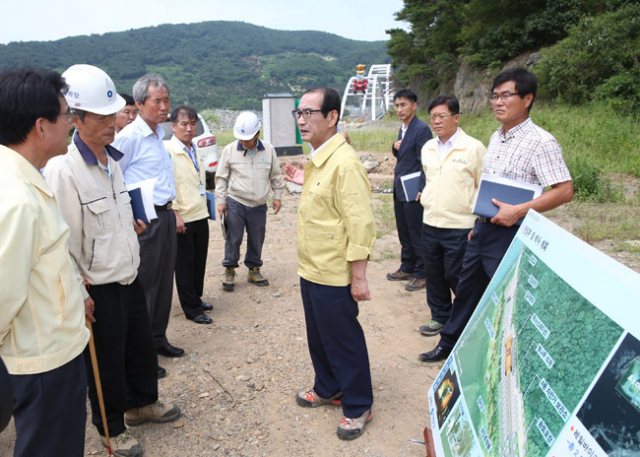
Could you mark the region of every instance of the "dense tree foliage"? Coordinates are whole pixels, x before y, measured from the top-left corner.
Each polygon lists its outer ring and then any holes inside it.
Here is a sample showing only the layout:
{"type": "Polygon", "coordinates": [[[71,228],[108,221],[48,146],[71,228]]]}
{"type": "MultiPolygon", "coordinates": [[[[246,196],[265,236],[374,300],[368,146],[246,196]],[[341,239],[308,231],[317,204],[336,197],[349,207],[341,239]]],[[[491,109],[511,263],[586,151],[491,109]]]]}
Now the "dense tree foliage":
{"type": "Polygon", "coordinates": [[[409,22],[410,30],[394,29],[386,31],[392,37],[387,45],[396,71],[396,80],[403,84],[409,84],[427,89],[450,87],[460,60],[477,67],[501,68],[505,62],[527,51],[540,50],[562,41],[549,52],[542,53],[547,60],[544,69],[544,76],[551,85],[551,93],[571,102],[580,103],[591,99],[593,95],[622,98],[633,97],[632,108],[639,104],[640,71],[638,67],[638,39],[640,27],[640,2],[636,0],[404,0],[404,8],[396,14],[396,20],[409,22]]]}
{"type": "Polygon", "coordinates": [[[0,70],[29,64],[63,71],[72,64],[83,63],[95,65],[103,69],[113,78],[118,90],[129,94],[136,79],[148,72],[158,73],[166,79],[170,87],[173,104],[187,102],[199,109],[207,107],[240,108],[260,108],[265,93],[286,92],[298,95],[312,86],[327,85],[342,91],[349,77],[355,74],[355,66],[361,62],[367,65],[390,62],[384,42],[369,42],[350,40],[328,33],[312,31],[277,31],[240,22],[211,21],[187,25],[164,25],[115,33],[67,38],[51,42],[18,42],[0,46],[0,70]]]}
{"type": "Polygon", "coordinates": [[[626,5],[615,12],[608,12],[595,17],[585,17],[570,32],[568,37],[549,49],[544,51],[539,73],[543,87],[552,95],[563,101],[576,104],[595,99],[605,99],[611,101],[614,107],[627,112],[640,111],[640,3],[626,5]]]}

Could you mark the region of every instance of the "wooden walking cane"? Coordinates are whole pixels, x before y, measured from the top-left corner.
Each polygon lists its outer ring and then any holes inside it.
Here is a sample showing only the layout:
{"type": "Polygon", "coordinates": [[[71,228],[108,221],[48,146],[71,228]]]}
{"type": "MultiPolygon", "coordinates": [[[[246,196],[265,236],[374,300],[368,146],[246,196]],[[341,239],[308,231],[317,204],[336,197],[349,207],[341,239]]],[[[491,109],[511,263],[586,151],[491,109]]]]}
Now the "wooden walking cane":
{"type": "Polygon", "coordinates": [[[103,425],[109,456],[113,456],[111,449],[108,427],[106,416],[103,396],[100,378],[93,334],[92,325],[90,321],[86,319],[86,324],[90,332],[90,337],[89,344],[92,366],[98,398],[103,425]]]}

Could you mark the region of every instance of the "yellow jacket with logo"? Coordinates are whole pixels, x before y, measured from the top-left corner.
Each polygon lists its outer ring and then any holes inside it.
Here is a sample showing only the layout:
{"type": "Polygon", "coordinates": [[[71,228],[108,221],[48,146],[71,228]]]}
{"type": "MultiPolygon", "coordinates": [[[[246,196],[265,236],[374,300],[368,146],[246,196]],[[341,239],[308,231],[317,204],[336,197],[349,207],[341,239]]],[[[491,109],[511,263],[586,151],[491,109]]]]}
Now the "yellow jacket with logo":
{"type": "Polygon", "coordinates": [[[304,182],[297,220],[298,234],[297,240],[299,264],[298,274],[306,280],[323,285],[344,286],[351,284],[351,261],[370,259],[375,238],[375,226],[371,205],[371,193],[367,172],[354,151],[342,135],[334,135],[305,166],[304,182]]]}
{"type": "Polygon", "coordinates": [[[68,249],[69,229],[59,210],[53,193],[36,168],[18,153],[4,146],[0,146],[0,182],[2,186],[0,194],[0,259],[0,355],[11,374],[34,374],[53,370],[66,364],[83,352],[89,339],[89,332],[85,325],[84,303],[80,286],[76,279],[73,262],[68,249]]]}
{"type": "Polygon", "coordinates": [[[438,138],[431,139],[423,147],[421,153],[422,164],[426,179],[426,184],[421,196],[420,201],[424,208],[423,215],[423,222],[428,225],[439,228],[472,229],[476,217],[471,211],[482,173],[483,159],[487,150],[481,142],[467,135],[461,128],[459,134],[445,160],[441,164],[438,146],[438,138]]]}
{"type": "Polygon", "coordinates": [[[196,147],[196,156],[198,159],[199,170],[199,175],[190,157],[184,149],[184,144],[174,136],[170,140],[164,141],[165,147],[172,157],[175,184],[176,188],[176,197],[172,203],[172,209],[177,211],[185,223],[201,220],[209,217],[206,195],[201,195],[200,190],[200,185],[202,182],[203,190],[206,183],[205,167],[199,150],[196,147]]]}

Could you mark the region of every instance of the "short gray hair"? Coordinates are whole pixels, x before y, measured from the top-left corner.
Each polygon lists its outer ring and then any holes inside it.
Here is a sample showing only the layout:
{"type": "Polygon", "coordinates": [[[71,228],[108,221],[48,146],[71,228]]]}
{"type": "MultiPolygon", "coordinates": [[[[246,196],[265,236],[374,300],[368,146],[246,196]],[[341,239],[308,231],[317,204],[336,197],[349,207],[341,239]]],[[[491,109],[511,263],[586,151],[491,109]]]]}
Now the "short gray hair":
{"type": "Polygon", "coordinates": [[[133,87],[132,93],[134,100],[143,104],[149,96],[148,89],[150,85],[157,87],[159,89],[165,88],[169,94],[169,89],[164,79],[160,76],[152,74],[147,74],[137,80],[133,87]]]}

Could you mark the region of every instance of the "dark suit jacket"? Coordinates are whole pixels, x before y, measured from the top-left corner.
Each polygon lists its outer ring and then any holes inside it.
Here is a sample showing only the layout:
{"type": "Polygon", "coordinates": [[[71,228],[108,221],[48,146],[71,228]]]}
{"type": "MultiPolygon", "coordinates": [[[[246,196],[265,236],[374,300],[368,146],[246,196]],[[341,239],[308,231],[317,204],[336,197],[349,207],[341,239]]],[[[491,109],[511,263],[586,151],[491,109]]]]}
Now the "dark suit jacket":
{"type": "MultiPolygon", "coordinates": [[[[399,151],[392,146],[393,155],[397,158],[397,162],[394,172],[394,198],[399,201],[406,201],[400,178],[405,175],[420,171],[421,173],[421,182],[420,189],[423,189],[425,185],[425,177],[421,163],[421,150],[424,144],[433,137],[430,128],[415,115],[409,125],[399,151]]],[[[397,140],[401,139],[402,129],[400,129],[397,140]]]]}

